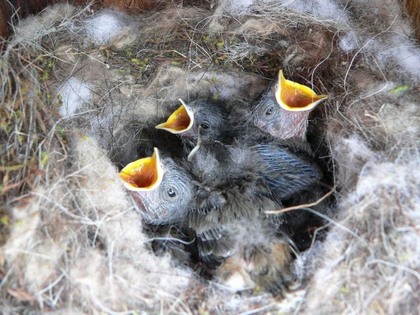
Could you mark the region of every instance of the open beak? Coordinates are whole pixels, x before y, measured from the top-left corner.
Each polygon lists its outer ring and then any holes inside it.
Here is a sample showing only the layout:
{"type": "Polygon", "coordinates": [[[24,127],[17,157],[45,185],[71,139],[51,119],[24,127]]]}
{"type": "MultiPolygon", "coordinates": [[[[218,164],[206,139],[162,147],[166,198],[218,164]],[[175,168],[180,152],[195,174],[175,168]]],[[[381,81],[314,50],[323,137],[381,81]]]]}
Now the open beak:
{"type": "Polygon", "coordinates": [[[285,78],[281,69],[279,72],[279,76],[275,91],[275,96],[278,103],[283,109],[290,111],[307,111],[311,110],[317,106],[321,101],[325,100],[329,96],[325,95],[320,95],[316,94],[313,90],[306,86],[286,79],[285,78]]]}
{"type": "Polygon", "coordinates": [[[186,105],[182,99],[179,99],[182,105],[175,111],[171,114],[167,121],[156,126],[155,128],[165,130],[175,134],[183,133],[191,128],[194,122],[194,115],[190,108],[186,105]]]}
{"type": "Polygon", "coordinates": [[[159,186],[162,180],[163,175],[163,171],[162,164],[160,158],[158,149],[154,147],[154,152],[152,156],[140,159],[130,163],[122,169],[119,175],[127,189],[133,191],[149,191],[154,189],[159,186]]]}

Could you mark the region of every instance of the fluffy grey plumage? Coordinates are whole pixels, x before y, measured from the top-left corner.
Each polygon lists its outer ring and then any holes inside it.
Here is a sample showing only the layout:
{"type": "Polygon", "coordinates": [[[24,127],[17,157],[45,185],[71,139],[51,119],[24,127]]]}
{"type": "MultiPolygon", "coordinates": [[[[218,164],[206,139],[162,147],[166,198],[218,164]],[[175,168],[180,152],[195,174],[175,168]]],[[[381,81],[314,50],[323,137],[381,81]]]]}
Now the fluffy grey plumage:
{"type": "MultiPolygon", "coordinates": [[[[197,145],[189,155],[190,169],[202,186],[197,193],[194,207],[189,210],[189,226],[197,232],[199,251],[201,257],[210,267],[217,266],[227,257],[231,256],[232,250],[238,242],[236,228],[245,224],[241,220],[247,220],[247,225],[261,224],[261,220],[270,221],[271,229],[295,234],[288,227],[283,216],[274,216],[269,219],[261,213],[266,210],[278,209],[282,207],[282,201],[318,183],[322,175],[317,165],[310,160],[310,148],[305,142],[294,140],[280,141],[251,126],[229,130],[230,125],[225,117],[226,112],[208,101],[199,100],[193,103],[194,115],[193,125],[197,132],[191,132],[192,127],[185,131],[178,131],[177,135],[186,143],[197,145]],[[203,122],[208,126],[203,130],[203,122]]],[[[299,215],[298,222],[292,226],[301,228],[305,225],[304,215],[299,215]]],[[[289,222],[295,221],[295,214],[287,215],[289,222]]],[[[172,117],[176,116],[176,111],[172,117]]]]}
{"type": "MultiPolygon", "coordinates": [[[[192,231],[195,236],[198,255],[207,270],[218,270],[224,267],[223,263],[226,258],[239,255],[247,255],[246,261],[253,261],[250,273],[257,284],[275,294],[281,293],[285,285],[281,270],[286,266],[270,267],[271,272],[268,278],[265,264],[274,260],[271,256],[274,254],[269,247],[274,240],[281,241],[288,247],[289,240],[285,234],[281,216],[273,220],[263,214],[265,210],[279,209],[282,203],[275,201],[289,196],[318,180],[319,172],[310,164],[283,148],[268,145],[242,149],[232,145],[226,145],[214,141],[213,145],[205,144],[194,154],[189,169],[198,181],[185,170],[182,163],[177,163],[167,156],[156,162],[162,164],[162,177],[160,183],[150,189],[129,191],[147,223],[153,225],[175,225],[186,231],[192,231]],[[244,237],[244,226],[247,231],[253,230],[257,238],[244,237]],[[269,169],[275,164],[276,168],[269,169]]],[[[172,251],[184,253],[184,249],[170,246],[172,251]]],[[[126,166],[121,173],[128,173],[126,166]]],[[[286,250],[288,258],[290,253],[286,250]]]]}
{"type": "MultiPolygon", "coordinates": [[[[413,32],[397,1],[313,1],[236,1],[219,3],[215,12],[204,4],[198,8],[175,5],[167,10],[126,17],[117,12],[93,10],[65,5],[54,6],[18,25],[2,56],[2,133],[7,154],[2,156],[6,213],[2,210],[1,272],[3,276],[0,307],[4,314],[52,312],[57,313],[200,313],[369,314],[380,312],[388,314],[417,314],[419,286],[419,203],[418,114],[419,47],[409,37],[413,32]],[[126,120],[135,117],[145,122],[162,113],[169,103],[181,98],[255,99],[266,85],[261,78],[270,76],[280,66],[295,78],[312,78],[318,91],[328,91],[332,102],[320,106],[317,130],[308,137],[328,145],[338,200],[325,242],[317,243],[296,261],[298,275],[308,282],[303,291],[279,301],[257,291],[247,294],[231,294],[210,283],[196,280],[195,275],[182,268],[170,266],[168,257],[157,258],[143,247],[151,242],[141,231],[142,226],[107,156],[109,146],[124,150],[124,138],[111,142],[126,120]],[[103,33],[104,29],[91,21],[101,20],[114,35],[106,44],[95,45],[87,28],[103,33]],[[60,93],[57,101],[50,97],[60,93]],[[130,26],[117,29],[113,25],[130,26]]],[[[232,255],[224,264],[236,259],[232,255]]]]}
{"type": "Polygon", "coordinates": [[[260,214],[253,217],[240,219],[224,227],[229,227],[231,241],[232,241],[230,254],[214,272],[232,286],[238,286],[231,279],[243,270],[257,286],[276,295],[283,295],[288,289],[291,279],[289,267],[292,257],[291,245],[287,236],[281,234],[276,232],[268,221],[262,218],[260,214]]]}
{"type": "Polygon", "coordinates": [[[198,252],[200,258],[207,268],[218,274],[226,272],[226,268],[230,269],[230,259],[237,259],[241,260],[240,267],[245,269],[253,281],[262,288],[275,294],[282,294],[287,286],[286,281],[288,272],[287,268],[291,258],[290,249],[290,241],[275,222],[264,214],[264,210],[280,208],[280,205],[267,196],[269,189],[258,182],[258,176],[246,173],[245,178],[233,180],[229,186],[219,187],[223,190],[213,187],[211,192],[208,187],[197,195],[196,199],[198,208],[190,209],[188,217],[189,221],[189,227],[193,228],[196,232],[198,252]],[[284,247],[281,253],[275,252],[269,248],[273,242],[281,242],[284,247]],[[282,263],[276,263],[275,254],[283,255],[282,263]]]}
{"type": "Polygon", "coordinates": [[[266,189],[265,194],[270,196],[279,203],[283,200],[316,183],[321,179],[322,175],[316,164],[310,160],[307,151],[278,142],[273,141],[262,144],[253,143],[247,139],[240,139],[232,145],[226,145],[218,141],[200,144],[196,153],[191,158],[191,170],[205,185],[223,190],[236,185],[240,186],[251,182],[266,189]]]}
{"type": "Polygon", "coordinates": [[[202,99],[198,99],[188,103],[188,105],[191,109],[194,115],[194,122],[191,128],[182,134],[183,139],[187,139],[196,140],[198,133],[203,141],[217,140],[220,139],[228,128],[227,114],[226,110],[221,103],[202,99]]]}
{"type": "MultiPolygon", "coordinates": [[[[191,159],[191,171],[206,188],[198,192],[196,199],[197,208],[189,211],[189,226],[197,231],[197,244],[201,258],[210,268],[217,266],[227,258],[240,252],[255,253],[253,277],[256,282],[266,289],[276,294],[280,293],[284,284],[283,277],[288,273],[281,267],[270,266],[267,270],[263,265],[268,261],[273,261],[273,254],[268,245],[276,241],[281,241],[288,246],[292,241],[289,237],[288,223],[283,216],[266,216],[264,212],[271,209],[279,209],[283,206],[281,200],[288,198],[319,181],[321,174],[316,165],[303,158],[290,149],[275,142],[247,147],[243,145],[226,145],[218,141],[210,143],[202,143],[191,159]],[[269,276],[265,273],[270,269],[269,276]],[[250,238],[247,232],[254,236],[250,238]]],[[[288,216],[289,220],[293,220],[293,216],[288,216]]],[[[290,257],[289,248],[286,254],[290,257]]]]}

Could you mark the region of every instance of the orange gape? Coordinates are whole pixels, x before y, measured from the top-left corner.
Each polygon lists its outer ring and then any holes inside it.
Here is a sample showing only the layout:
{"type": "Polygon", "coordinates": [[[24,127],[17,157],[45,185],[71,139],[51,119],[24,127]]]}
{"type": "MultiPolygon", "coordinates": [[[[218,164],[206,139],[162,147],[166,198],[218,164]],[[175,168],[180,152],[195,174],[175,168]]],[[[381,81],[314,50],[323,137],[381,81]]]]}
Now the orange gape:
{"type": "Polygon", "coordinates": [[[283,70],[279,70],[279,75],[278,82],[276,86],[276,99],[279,105],[284,109],[290,111],[306,111],[311,110],[321,101],[326,99],[328,95],[319,95],[315,93],[312,89],[307,86],[286,79],[283,74],[283,70]]]}
{"type": "Polygon", "coordinates": [[[152,156],[139,159],[135,161],[130,163],[122,169],[119,175],[122,180],[124,184],[129,190],[142,191],[146,191],[151,190],[159,186],[161,180],[163,176],[160,161],[159,152],[156,147],[152,156]]]}
{"type": "Polygon", "coordinates": [[[167,121],[157,126],[158,127],[162,129],[171,129],[175,131],[183,131],[187,129],[190,125],[191,121],[191,119],[186,110],[184,106],[185,105],[181,105],[173,114],[171,114],[167,121]]]}
{"type": "Polygon", "coordinates": [[[122,172],[121,177],[124,180],[128,183],[137,188],[144,188],[151,187],[155,182],[158,176],[157,173],[157,169],[152,161],[146,162],[141,166],[133,170],[128,174],[122,172]]]}
{"type": "Polygon", "coordinates": [[[289,89],[282,89],[281,94],[281,99],[287,104],[291,107],[296,108],[303,108],[312,103],[319,100],[325,96],[321,95],[307,96],[309,95],[302,93],[300,90],[293,88],[289,89]]]}

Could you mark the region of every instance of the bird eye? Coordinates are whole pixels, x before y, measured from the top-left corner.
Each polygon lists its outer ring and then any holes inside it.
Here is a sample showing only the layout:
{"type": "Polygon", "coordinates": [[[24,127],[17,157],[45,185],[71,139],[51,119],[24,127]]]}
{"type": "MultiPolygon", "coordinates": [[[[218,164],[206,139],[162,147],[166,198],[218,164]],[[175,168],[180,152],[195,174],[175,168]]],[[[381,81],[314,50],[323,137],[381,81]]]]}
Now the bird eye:
{"type": "Polygon", "coordinates": [[[272,115],[273,111],[273,107],[271,107],[267,109],[265,113],[266,116],[268,116],[272,115]]]}
{"type": "Polygon", "coordinates": [[[204,130],[206,130],[210,128],[210,124],[208,122],[204,122],[200,124],[201,128],[204,130]]]}
{"type": "Polygon", "coordinates": [[[167,191],[167,195],[172,198],[174,198],[176,195],[176,191],[172,188],[168,188],[167,191]]]}

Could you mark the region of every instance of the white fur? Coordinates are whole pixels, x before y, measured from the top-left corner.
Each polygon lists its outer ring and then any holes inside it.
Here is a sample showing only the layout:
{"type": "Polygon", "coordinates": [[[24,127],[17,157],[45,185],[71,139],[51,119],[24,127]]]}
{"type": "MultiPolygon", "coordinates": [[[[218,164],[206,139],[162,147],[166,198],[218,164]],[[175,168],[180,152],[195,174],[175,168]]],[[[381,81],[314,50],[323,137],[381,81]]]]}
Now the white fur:
{"type": "Polygon", "coordinates": [[[60,87],[57,92],[61,97],[62,105],[60,108],[60,114],[64,117],[68,117],[72,116],[86,103],[90,102],[92,97],[91,85],[87,83],[82,81],[75,77],[71,77],[68,81],[64,82],[60,87]]]}
{"type": "MultiPolygon", "coordinates": [[[[352,3],[367,15],[354,18],[347,10],[347,1],[316,1],[309,5],[304,1],[227,1],[199,22],[211,33],[216,25],[223,35],[238,31],[241,39],[231,45],[226,41],[223,48],[232,62],[229,69],[216,67],[202,51],[197,37],[188,38],[188,64],[183,68],[163,62],[146,78],[121,75],[117,70],[104,67],[105,55],[86,47],[85,35],[95,46],[112,44],[136,29],[127,17],[112,11],[95,14],[64,5],[50,8],[40,15],[29,18],[21,23],[4,56],[5,63],[13,56],[24,56],[9,65],[27,71],[31,64],[24,59],[45,54],[47,46],[55,58],[57,78],[48,82],[62,96],[63,104],[59,111],[66,119],[66,140],[43,142],[39,150],[49,150],[48,165],[42,171],[48,172],[21,203],[11,209],[10,236],[0,250],[0,263],[8,269],[2,283],[5,294],[0,298],[5,313],[30,312],[85,313],[191,313],[200,312],[239,313],[281,311],[304,314],[369,313],[407,314],[416,312],[418,294],[420,195],[418,142],[420,125],[415,87],[418,83],[419,47],[407,38],[407,23],[399,18],[399,4],[393,1],[356,1],[352,3]],[[337,37],[339,47],[333,46],[333,52],[346,53],[350,57],[332,68],[327,76],[319,78],[319,82],[346,86],[338,88],[332,84],[332,95],[320,111],[325,114],[322,138],[329,146],[333,161],[334,181],[339,191],[327,239],[301,254],[295,264],[296,274],[306,285],[296,297],[286,297],[281,304],[265,293],[245,292],[240,295],[227,292],[216,283],[197,281],[195,274],[174,263],[169,256],[157,257],[148,248],[150,241],[142,231],[141,221],[119,181],[116,169],[105,154],[113,135],[130,117],[144,121],[161,114],[179,98],[187,100],[208,96],[225,100],[242,97],[253,101],[268,83],[251,71],[233,67],[254,55],[261,56],[274,48],[262,45],[263,40],[274,33],[281,38],[276,47],[285,51],[310,41],[317,29],[321,33],[326,29],[337,37]],[[304,41],[295,43],[295,25],[305,25],[304,41]],[[62,59],[57,48],[70,45],[73,58],[62,59]],[[11,296],[12,292],[25,292],[30,303],[11,296]],[[190,309],[190,300],[201,310],[190,309]],[[226,18],[228,14],[236,15],[234,21],[226,18]],[[403,91],[394,91],[401,86],[408,87],[403,91]]],[[[194,21],[193,17],[204,13],[191,10],[183,20],[184,8],[178,7],[167,13],[163,12],[155,23],[145,16],[137,16],[138,23],[149,23],[147,30],[151,33],[164,29],[169,32],[194,21]]],[[[294,50],[298,61],[286,64],[292,72],[306,66],[302,61],[311,51],[294,50]]],[[[131,37],[137,49],[145,48],[140,38],[131,37]]],[[[203,167],[214,167],[214,161],[203,161],[203,167]]],[[[129,41],[123,41],[119,47],[127,47],[129,41]]],[[[40,69],[32,68],[34,78],[40,69]]],[[[329,49],[323,56],[328,63],[329,49]]],[[[253,235],[257,243],[262,235],[253,235]]],[[[242,281],[232,281],[239,287],[242,281]]]]}
{"type": "Polygon", "coordinates": [[[102,45],[108,43],[122,31],[126,24],[118,18],[118,16],[108,12],[104,12],[86,21],[86,31],[88,35],[94,43],[98,45],[102,45]]]}

